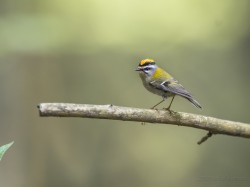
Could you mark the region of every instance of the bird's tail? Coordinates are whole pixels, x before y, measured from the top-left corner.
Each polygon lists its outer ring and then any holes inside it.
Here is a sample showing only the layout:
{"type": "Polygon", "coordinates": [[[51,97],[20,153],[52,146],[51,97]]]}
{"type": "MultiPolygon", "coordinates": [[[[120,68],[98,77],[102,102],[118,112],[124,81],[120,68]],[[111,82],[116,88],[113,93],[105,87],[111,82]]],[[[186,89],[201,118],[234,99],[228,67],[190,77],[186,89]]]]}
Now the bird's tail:
{"type": "Polygon", "coordinates": [[[195,98],[190,97],[186,97],[186,99],[187,99],[195,106],[200,109],[202,109],[201,105],[198,103],[199,102],[194,99],[195,98]]]}

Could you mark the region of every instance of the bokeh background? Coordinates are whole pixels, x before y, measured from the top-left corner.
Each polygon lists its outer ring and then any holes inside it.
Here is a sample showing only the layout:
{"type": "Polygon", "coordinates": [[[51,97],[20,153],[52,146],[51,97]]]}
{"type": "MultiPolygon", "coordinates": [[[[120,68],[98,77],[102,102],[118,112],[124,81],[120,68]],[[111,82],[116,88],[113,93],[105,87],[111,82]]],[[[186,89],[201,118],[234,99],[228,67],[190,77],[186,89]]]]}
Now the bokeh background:
{"type": "MultiPolygon", "coordinates": [[[[167,125],[147,124],[143,127],[140,123],[119,121],[65,118],[40,118],[36,105],[43,102],[62,102],[96,104],[110,104],[135,107],[149,108],[162,98],[145,91],[137,74],[134,70],[142,58],[154,58],[160,66],[166,69],[190,91],[203,106],[203,110],[199,111],[183,98],[176,98],[172,110],[189,112],[242,122],[250,123],[250,90],[249,86],[250,50],[250,2],[246,0],[151,0],[74,0],[70,1],[62,0],[0,0],[0,145],[15,141],[15,143],[7,153],[0,164],[0,186],[21,187],[43,187],[48,186],[73,187],[108,187],[197,186],[250,186],[250,141],[246,139],[217,135],[199,147],[196,143],[207,132],[190,128],[167,125]]],[[[167,106],[167,102],[158,107],[167,106]]]]}

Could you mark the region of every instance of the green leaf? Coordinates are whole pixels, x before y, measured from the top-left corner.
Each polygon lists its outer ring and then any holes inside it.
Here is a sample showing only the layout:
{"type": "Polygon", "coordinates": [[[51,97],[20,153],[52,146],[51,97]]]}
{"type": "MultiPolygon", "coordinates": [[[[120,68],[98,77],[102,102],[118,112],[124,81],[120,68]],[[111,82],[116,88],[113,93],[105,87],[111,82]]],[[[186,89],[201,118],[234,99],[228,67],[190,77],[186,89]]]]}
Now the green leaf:
{"type": "Polygon", "coordinates": [[[11,143],[4,145],[0,147],[0,162],[5,152],[11,147],[14,142],[11,142],[11,143]]]}

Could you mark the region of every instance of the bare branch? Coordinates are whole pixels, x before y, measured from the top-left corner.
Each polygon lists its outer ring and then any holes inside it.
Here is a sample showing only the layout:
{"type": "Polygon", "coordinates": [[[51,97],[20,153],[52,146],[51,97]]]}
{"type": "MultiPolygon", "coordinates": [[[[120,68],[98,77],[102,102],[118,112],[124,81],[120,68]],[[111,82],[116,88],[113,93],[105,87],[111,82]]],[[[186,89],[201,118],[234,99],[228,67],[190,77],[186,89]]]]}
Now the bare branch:
{"type": "Polygon", "coordinates": [[[171,124],[176,125],[196,128],[206,130],[210,132],[198,142],[199,144],[205,141],[214,134],[222,134],[241,137],[250,138],[250,124],[243,123],[225,120],[215,118],[206,116],[199,115],[188,113],[168,111],[166,110],[143,109],[108,105],[96,105],[78,104],[56,103],[42,103],[38,105],[40,116],[71,117],[93,118],[114,120],[135,121],[153,123],[171,124]]]}

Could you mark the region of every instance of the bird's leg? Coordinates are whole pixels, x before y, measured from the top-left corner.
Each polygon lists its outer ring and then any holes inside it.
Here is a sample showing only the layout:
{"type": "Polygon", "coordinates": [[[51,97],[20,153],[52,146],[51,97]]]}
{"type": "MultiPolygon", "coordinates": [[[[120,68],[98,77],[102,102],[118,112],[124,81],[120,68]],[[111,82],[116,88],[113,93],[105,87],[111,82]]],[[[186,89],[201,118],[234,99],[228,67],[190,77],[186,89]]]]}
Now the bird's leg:
{"type": "Polygon", "coordinates": [[[175,95],[174,95],[171,101],[169,106],[166,108],[164,109],[171,111],[170,108],[175,97],[175,95]]]}
{"type": "Polygon", "coordinates": [[[163,100],[162,100],[158,103],[152,107],[150,108],[153,109],[160,104],[165,101],[165,98],[163,96],[163,100]]]}

